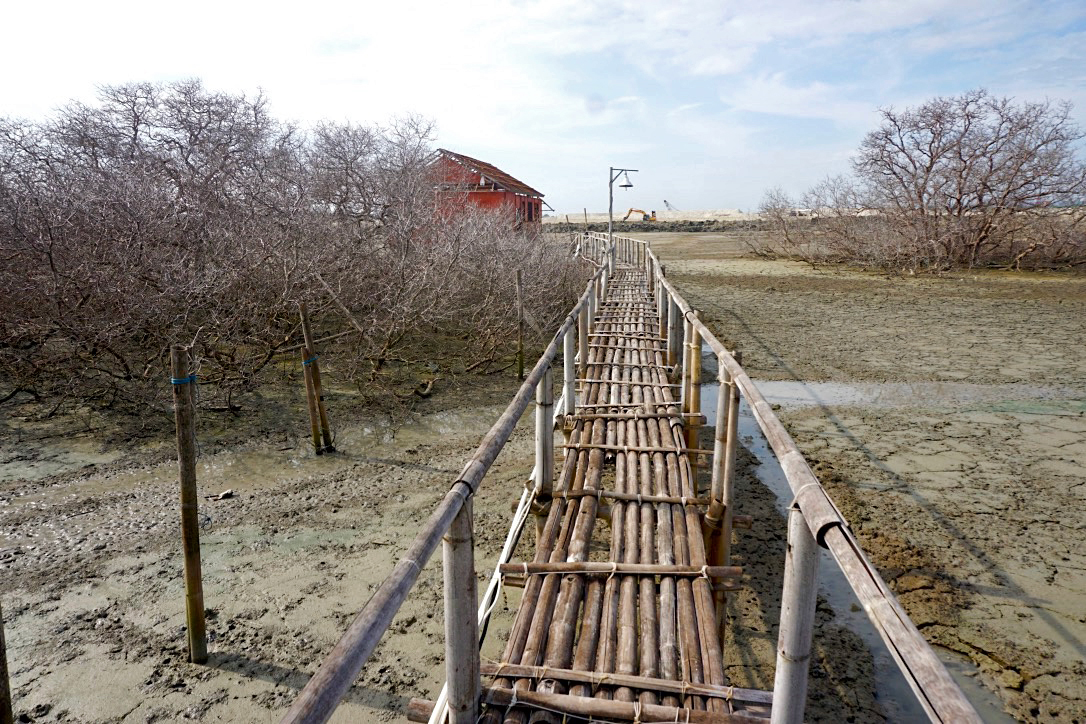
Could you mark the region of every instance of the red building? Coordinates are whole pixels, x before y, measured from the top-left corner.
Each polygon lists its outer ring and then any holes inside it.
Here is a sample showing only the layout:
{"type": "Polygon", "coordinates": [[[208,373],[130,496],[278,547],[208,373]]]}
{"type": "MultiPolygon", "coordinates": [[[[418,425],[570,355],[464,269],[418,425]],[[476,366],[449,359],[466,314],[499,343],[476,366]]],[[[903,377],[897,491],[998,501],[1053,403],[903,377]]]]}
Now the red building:
{"type": "Polygon", "coordinates": [[[508,209],[517,227],[541,230],[543,194],[539,192],[489,163],[443,149],[438,149],[436,156],[430,165],[435,174],[440,206],[444,208],[454,207],[466,203],[485,209],[508,209]]]}

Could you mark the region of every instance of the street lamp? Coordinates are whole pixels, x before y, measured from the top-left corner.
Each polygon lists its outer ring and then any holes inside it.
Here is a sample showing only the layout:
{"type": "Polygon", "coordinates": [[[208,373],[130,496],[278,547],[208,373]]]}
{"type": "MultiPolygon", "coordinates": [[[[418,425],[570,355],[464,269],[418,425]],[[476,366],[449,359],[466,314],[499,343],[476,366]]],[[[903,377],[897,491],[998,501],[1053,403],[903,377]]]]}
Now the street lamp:
{"type": "Polygon", "coordinates": [[[633,186],[628,177],[628,172],[637,172],[637,169],[627,169],[611,167],[609,173],[609,189],[608,238],[610,253],[613,257],[614,252],[613,231],[613,188],[614,182],[620,175],[624,175],[625,181],[619,184],[619,188],[630,188],[633,186]]]}

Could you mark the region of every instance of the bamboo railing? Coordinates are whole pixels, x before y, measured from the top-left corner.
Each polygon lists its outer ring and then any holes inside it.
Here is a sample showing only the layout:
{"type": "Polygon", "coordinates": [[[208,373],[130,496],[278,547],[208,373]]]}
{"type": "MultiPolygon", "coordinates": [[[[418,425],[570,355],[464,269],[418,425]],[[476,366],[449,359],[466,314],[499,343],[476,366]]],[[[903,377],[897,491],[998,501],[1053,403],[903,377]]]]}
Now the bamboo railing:
{"type": "MultiPolygon", "coordinates": [[[[817,589],[818,545],[829,550],[931,721],[940,722],[980,722],[978,715],[865,554],[850,527],[804,459],[796,444],[739,362],[699,319],[696,312],[665,277],[661,261],[645,241],[615,236],[614,243],[632,263],[644,263],[648,278],[656,280],[662,321],[667,307],[669,338],[677,346],[676,311],[687,322],[686,340],[697,334],[717,356],[720,381],[715,462],[712,497],[723,505],[726,515],[719,538],[726,546],[731,534],[729,518],[733,507],[730,489],[731,473],[725,466],[734,464],[734,449],[724,451],[721,446],[734,447],[735,434],[721,436],[721,429],[734,432],[741,393],[779,462],[795,499],[789,509],[789,551],[786,563],[774,695],[773,722],[802,722],[817,589]]],[[[683,375],[687,381],[700,365],[695,363],[683,375]]],[[[588,234],[601,242],[606,236],[601,234],[588,234]]]]}
{"type": "Polygon", "coordinates": [[[526,708],[536,712],[531,721],[556,721],[559,715],[645,721],[748,721],[757,708],[733,710],[733,698],[769,707],[772,722],[802,722],[812,639],[820,545],[830,550],[932,721],[974,722],[980,719],[860,548],[845,521],[750,378],[665,277],[663,265],[647,243],[629,238],[585,233],[576,252],[598,266],[584,292],[525,381],[408,550],[349,627],[281,721],[285,723],[326,721],[357,677],[441,539],[444,553],[447,685],[436,702],[412,701],[410,716],[432,722],[475,722],[484,704],[490,717],[505,708],[508,721],[527,721],[526,708]],[[774,692],[736,690],[725,685],[718,632],[725,592],[733,589],[738,570],[729,565],[731,532],[737,521],[732,493],[740,396],[744,397],[779,460],[795,498],[789,510],[789,536],[774,692]],[[536,398],[536,463],[482,602],[476,597],[470,500],[534,394],[536,398]],[[632,309],[647,320],[633,339],[656,352],[652,365],[638,364],[637,381],[622,388],[653,392],[654,404],[598,397],[601,354],[618,370],[628,365],[611,352],[620,347],[607,334],[595,335],[616,314],[627,321],[632,309]],[[516,623],[508,647],[535,652],[494,666],[479,664],[479,639],[505,575],[519,578],[526,591],[521,604],[541,609],[546,630],[532,629],[532,613],[516,623]],[[675,524],[676,551],[689,559],[612,557],[612,563],[592,563],[585,557],[593,520],[605,514],[632,539],[675,524]],[[697,497],[687,453],[696,453],[697,426],[700,422],[701,344],[707,344],[717,356],[720,385],[709,499],[697,497]],[[591,697],[600,681],[587,663],[594,655],[574,632],[582,603],[585,611],[580,626],[608,652],[614,700],[591,697]],[[537,516],[537,557],[534,563],[510,564],[510,556],[538,497],[547,503],[537,516]],[[563,484],[576,477],[578,485],[554,491],[554,426],[566,431],[563,484]],[[605,492],[598,483],[604,455],[614,455],[617,479],[639,487],[605,492]],[[658,651],[642,648],[651,675],[632,675],[638,632],[656,640],[658,651]],[[682,482],[682,490],[652,495],[650,457],[659,474],[682,482]],[[554,404],[551,368],[561,346],[563,354],[562,397],[554,404]],[[557,539],[562,512],[580,511],[560,524],[573,537],[557,539]],[[609,291],[624,300],[617,314],[607,305],[609,291]],[[666,374],[677,366],[682,382],[673,387],[666,374]],[[482,688],[481,671],[496,677],[494,686],[482,688]],[[656,585],[661,592],[658,622],[653,611],[656,585]],[[694,619],[698,630],[673,624],[694,619]],[[630,433],[615,439],[616,424],[630,433]],[[592,422],[606,416],[608,429],[592,422]],[[565,424],[576,422],[572,437],[565,424]]]}
{"type": "MultiPolygon", "coordinates": [[[[537,389],[545,386],[550,395],[550,369],[560,347],[569,348],[564,338],[579,326],[583,329],[607,284],[608,266],[601,265],[523,384],[430,517],[405,554],[374,593],[282,718],[282,723],[327,722],[379,642],[440,541],[445,538],[444,551],[446,591],[445,606],[448,695],[451,722],[472,721],[478,709],[480,687],[478,665],[478,620],[474,585],[465,587],[464,580],[475,582],[471,528],[471,497],[478,489],[487,471],[508,439],[537,389]],[[465,661],[465,641],[476,653],[465,661]]],[[[536,470],[553,470],[553,462],[537,461],[536,470]]],[[[588,339],[581,334],[582,346],[588,339]]],[[[548,454],[545,444],[540,453],[548,454]]]]}

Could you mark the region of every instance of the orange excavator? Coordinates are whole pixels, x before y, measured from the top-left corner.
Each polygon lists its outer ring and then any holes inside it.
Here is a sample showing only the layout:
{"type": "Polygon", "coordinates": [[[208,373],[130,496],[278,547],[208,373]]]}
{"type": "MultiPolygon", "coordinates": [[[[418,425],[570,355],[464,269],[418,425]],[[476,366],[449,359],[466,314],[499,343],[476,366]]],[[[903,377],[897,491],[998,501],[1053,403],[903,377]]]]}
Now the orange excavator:
{"type": "Polygon", "coordinates": [[[630,208],[625,217],[623,217],[622,221],[626,221],[635,213],[642,214],[642,221],[647,222],[655,222],[657,219],[655,210],[651,211],[651,215],[643,210],[639,209],[630,208]]]}

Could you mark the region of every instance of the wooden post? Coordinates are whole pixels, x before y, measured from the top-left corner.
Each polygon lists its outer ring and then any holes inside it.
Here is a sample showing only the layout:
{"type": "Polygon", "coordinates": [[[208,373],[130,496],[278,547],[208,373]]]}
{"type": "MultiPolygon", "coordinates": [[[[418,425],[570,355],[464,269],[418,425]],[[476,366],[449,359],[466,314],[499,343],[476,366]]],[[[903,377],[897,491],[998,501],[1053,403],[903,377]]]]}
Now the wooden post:
{"type": "Polygon", "coordinates": [[[662,282],[662,268],[657,276],[656,289],[656,293],[659,319],[658,322],[660,336],[666,338],[668,325],[669,321],[667,315],[669,308],[667,298],[667,294],[662,282]]]}
{"type": "Polygon", "coordinates": [[[674,303],[671,299],[670,294],[665,291],[665,304],[667,308],[666,329],[667,347],[666,364],[670,367],[674,367],[676,363],[674,351],[677,332],[674,322],[674,303]]]}
{"type": "Polygon", "coordinates": [[[778,642],[771,717],[772,724],[800,724],[803,720],[807,691],[809,662],[812,646],[813,627],[817,595],[817,583],[820,549],[799,508],[794,505],[789,513],[788,547],[786,555],[778,642]]]}
{"type": "MultiPolygon", "coordinates": [[[[688,412],[694,415],[700,414],[701,409],[700,402],[701,368],[702,361],[701,354],[701,337],[697,327],[693,322],[698,320],[698,313],[694,310],[690,315],[694,318],[690,323],[689,363],[688,384],[688,412]]],[[[698,448],[698,430],[700,424],[695,416],[686,420],[685,429],[688,448],[698,448]]],[[[700,460],[696,457],[692,459],[695,464],[700,460]]]]}
{"type": "Polygon", "coordinates": [[[14,724],[13,703],[10,686],[7,662],[3,620],[2,604],[0,604],[0,724],[14,724]]]}
{"type": "Polygon", "coordinates": [[[321,455],[323,451],[321,438],[317,398],[310,365],[307,363],[313,358],[311,352],[307,347],[303,347],[300,351],[303,369],[303,377],[306,389],[307,406],[311,425],[311,436],[316,455],[321,455]]]}
{"type": "Polygon", "coordinates": [[[576,389],[575,385],[576,373],[574,362],[576,340],[575,339],[575,331],[572,327],[564,333],[563,342],[563,407],[562,414],[568,416],[576,413],[576,389]]]}
{"type": "Polygon", "coordinates": [[[680,408],[684,413],[690,413],[690,371],[692,367],[691,347],[693,331],[692,322],[684,315],[683,320],[682,359],[680,398],[681,403],[680,408]]]}
{"type": "Polygon", "coordinates": [[[327,412],[324,402],[318,353],[312,333],[307,307],[305,301],[299,303],[299,308],[305,345],[310,355],[304,364],[309,367],[316,406],[325,452],[335,452],[327,412]]]}
{"type": "Polygon", "coordinates": [[[586,302],[581,308],[578,318],[578,349],[579,372],[578,376],[582,379],[587,379],[587,370],[589,351],[589,312],[590,304],[586,302]]]}
{"type": "Polygon", "coordinates": [[[194,374],[190,377],[188,359],[188,348],[175,344],[171,349],[171,364],[180,483],[181,521],[184,557],[184,572],[186,591],[186,615],[189,655],[190,662],[205,663],[208,657],[207,653],[199,536],[198,499],[195,466],[195,442],[193,390],[196,383],[194,374]]]}
{"type": "Polygon", "coordinates": [[[448,686],[449,723],[454,724],[472,724],[477,720],[481,686],[479,668],[480,663],[477,615],[477,586],[474,563],[473,541],[472,498],[467,496],[443,539],[444,591],[446,648],[446,674],[448,686]]]}
{"type": "Polygon", "coordinates": [[[538,474],[536,481],[537,494],[549,498],[553,491],[554,467],[554,452],[553,413],[554,404],[553,391],[553,369],[548,365],[542,379],[538,384],[536,390],[536,463],[538,474]]]}
{"type": "Polygon", "coordinates": [[[553,490],[554,473],[553,378],[552,366],[548,366],[536,388],[536,427],[535,436],[537,476],[535,482],[539,512],[536,516],[537,545],[542,538],[545,524],[550,511],[550,501],[553,490]]]}
{"type": "Polygon", "coordinates": [[[519,380],[524,380],[524,315],[522,285],[522,271],[518,269],[516,272],[516,297],[518,321],[517,352],[517,375],[519,380]]]}

